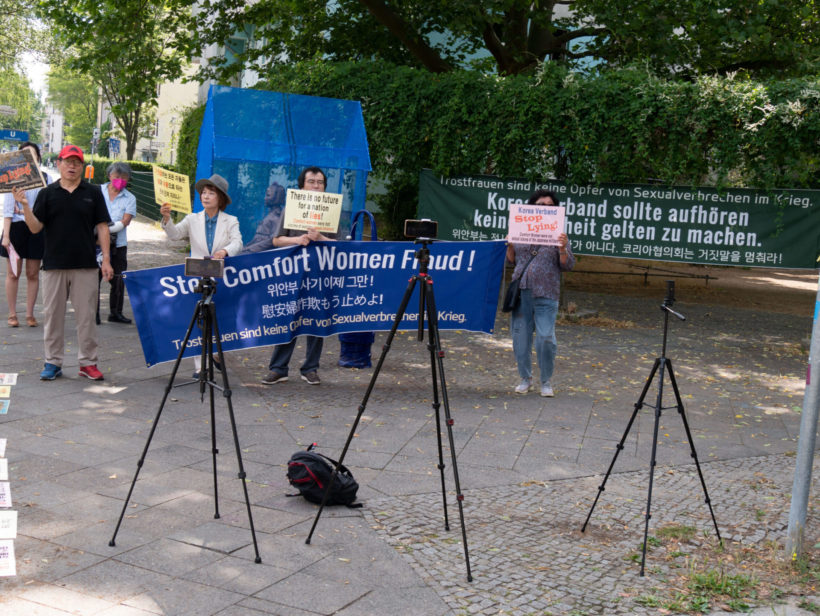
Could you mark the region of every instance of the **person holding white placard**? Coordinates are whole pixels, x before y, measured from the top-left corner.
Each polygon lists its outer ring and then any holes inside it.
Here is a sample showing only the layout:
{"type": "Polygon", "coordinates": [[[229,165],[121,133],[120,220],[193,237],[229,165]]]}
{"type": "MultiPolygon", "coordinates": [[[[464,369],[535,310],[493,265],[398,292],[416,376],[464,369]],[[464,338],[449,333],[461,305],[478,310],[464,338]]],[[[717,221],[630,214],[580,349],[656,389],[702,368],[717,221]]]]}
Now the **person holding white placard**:
{"type": "MultiPolygon", "coordinates": [[[[559,246],[508,243],[506,257],[515,267],[512,277],[520,280],[521,297],[519,305],[511,312],[511,332],[520,381],[514,393],[525,394],[533,387],[532,360],[533,332],[535,332],[535,350],[540,374],[541,396],[552,397],[554,392],[551,382],[557,348],[555,328],[560,292],[561,272],[571,270],[575,263],[567,235],[563,232],[559,237],[559,246]]],[[[527,204],[560,206],[558,198],[552,191],[538,190],[529,197],[527,204]]]]}
{"type": "MultiPolygon", "coordinates": [[[[179,240],[187,237],[190,241],[191,249],[190,256],[194,258],[205,258],[222,259],[239,254],[242,248],[242,241],[239,219],[225,212],[226,207],[231,203],[228,180],[217,174],[213,174],[210,178],[197,181],[194,188],[200,195],[203,210],[189,214],[176,225],[171,218],[171,204],[165,203],[160,207],[161,226],[170,240],[179,240]]],[[[201,357],[197,354],[194,358],[195,371],[192,378],[199,379],[201,357]]],[[[216,359],[214,365],[217,370],[221,370],[221,366],[216,359]]]]}
{"type": "MultiPolygon", "coordinates": [[[[269,364],[269,373],[262,379],[262,383],[271,385],[288,381],[288,368],[291,357],[296,346],[296,337],[289,342],[275,346],[269,364]]],[[[335,234],[322,234],[314,227],[306,231],[289,229],[284,228],[284,215],[279,221],[279,229],[273,239],[273,246],[278,247],[297,245],[307,246],[311,241],[327,241],[336,239],[335,234]]],[[[306,334],[306,355],[305,360],[300,369],[302,379],[310,385],[320,385],[321,381],[318,374],[319,363],[323,347],[323,338],[306,334]]],[[[325,192],[327,181],[325,173],[318,167],[308,167],[301,172],[297,181],[298,189],[325,192]]]]}

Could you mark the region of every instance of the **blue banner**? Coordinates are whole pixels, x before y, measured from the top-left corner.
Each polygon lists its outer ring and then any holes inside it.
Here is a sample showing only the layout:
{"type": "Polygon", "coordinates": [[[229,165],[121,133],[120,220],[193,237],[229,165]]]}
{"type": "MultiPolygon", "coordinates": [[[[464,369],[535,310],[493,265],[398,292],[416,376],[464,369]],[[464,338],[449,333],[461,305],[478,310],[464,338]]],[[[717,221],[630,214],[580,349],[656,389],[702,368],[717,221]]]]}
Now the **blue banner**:
{"type": "MultiPolygon", "coordinates": [[[[411,277],[418,272],[417,245],[407,242],[320,242],[227,258],[224,278],[218,280],[214,300],[223,351],[285,343],[299,334],[327,336],[344,332],[390,331],[411,277]]],[[[433,282],[439,329],[493,332],[504,262],[505,242],[444,242],[431,245],[428,273],[433,282]]],[[[165,267],[125,272],[125,281],[147,365],[175,360],[201,295],[195,291],[199,279],[185,276],[183,264],[165,267]]],[[[417,329],[419,314],[418,292],[416,288],[398,328],[417,329]]],[[[201,331],[195,326],[183,356],[193,356],[201,353],[201,331]]]]}

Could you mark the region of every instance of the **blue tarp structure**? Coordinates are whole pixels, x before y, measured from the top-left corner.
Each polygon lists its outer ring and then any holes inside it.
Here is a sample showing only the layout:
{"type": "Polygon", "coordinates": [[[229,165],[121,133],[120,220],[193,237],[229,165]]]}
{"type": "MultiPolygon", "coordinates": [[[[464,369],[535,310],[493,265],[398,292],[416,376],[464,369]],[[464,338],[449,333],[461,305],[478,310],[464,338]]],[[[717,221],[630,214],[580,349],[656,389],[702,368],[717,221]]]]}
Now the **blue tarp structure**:
{"type": "MultiPolygon", "coordinates": [[[[268,212],[271,201],[284,202],[284,189],[296,188],[298,175],[307,166],[318,166],[326,173],[328,181],[326,191],[343,194],[343,209],[339,229],[341,239],[347,235],[351,214],[365,208],[367,174],[371,167],[360,102],[220,86],[210,86],[197,152],[198,162],[196,180],[210,177],[214,172],[228,179],[232,201],[227,211],[239,218],[243,239],[246,243],[253,237],[256,227],[268,212]]],[[[194,212],[203,208],[197,194],[194,203],[194,212]]]]}

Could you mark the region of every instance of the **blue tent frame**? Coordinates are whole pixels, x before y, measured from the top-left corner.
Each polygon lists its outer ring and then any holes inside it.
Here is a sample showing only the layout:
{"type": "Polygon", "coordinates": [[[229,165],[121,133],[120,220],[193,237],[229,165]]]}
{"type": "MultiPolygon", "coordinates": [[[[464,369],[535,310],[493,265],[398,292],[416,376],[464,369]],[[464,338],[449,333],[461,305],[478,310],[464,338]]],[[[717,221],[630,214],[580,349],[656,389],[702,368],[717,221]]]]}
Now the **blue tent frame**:
{"type": "MultiPolygon", "coordinates": [[[[239,218],[243,241],[247,242],[253,237],[256,227],[268,212],[264,197],[269,186],[277,184],[283,188],[296,188],[298,175],[305,167],[318,166],[326,173],[328,181],[326,191],[343,194],[343,209],[339,227],[339,237],[345,237],[353,213],[365,209],[367,179],[371,164],[360,102],[258,90],[212,85],[209,90],[198,146],[196,180],[207,178],[216,173],[228,179],[232,201],[227,211],[239,218]]],[[[203,209],[197,193],[194,198],[194,212],[203,209]]]]}

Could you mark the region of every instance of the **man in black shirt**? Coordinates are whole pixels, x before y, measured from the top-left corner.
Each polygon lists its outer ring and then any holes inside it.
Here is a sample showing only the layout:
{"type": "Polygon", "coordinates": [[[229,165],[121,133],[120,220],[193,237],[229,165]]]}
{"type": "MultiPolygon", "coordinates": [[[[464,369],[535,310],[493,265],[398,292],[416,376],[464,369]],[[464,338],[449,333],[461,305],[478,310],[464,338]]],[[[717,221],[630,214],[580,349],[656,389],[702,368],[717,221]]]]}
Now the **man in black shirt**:
{"type": "Polygon", "coordinates": [[[61,178],[40,191],[32,208],[28,204],[23,191],[15,191],[15,198],[23,205],[26,224],[34,234],[44,229],[45,249],[43,260],[44,336],[45,364],[40,376],[42,380],[53,380],[62,375],[66,303],[70,297],[75,314],[79,347],[78,352],[79,374],[93,380],[103,380],[103,376],[97,367],[97,333],[95,321],[98,278],[96,247],[98,242],[102,252],[101,272],[104,279],[110,280],[114,274],[110,262],[108,225],[110,219],[103,195],[98,187],[83,180],[83,152],[78,146],[68,145],[61,150],[57,163],[61,178]]]}
{"type": "MultiPolygon", "coordinates": [[[[322,234],[314,226],[307,231],[284,229],[284,215],[279,220],[277,231],[272,239],[273,247],[278,247],[298,245],[306,246],[313,241],[327,241],[337,239],[335,234],[322,234]]],[[[296,345],[297,339],[293,338],[290,342],[275,346],[269,364],[269,374],[262,379],[262,383],[271,385],[288,381],[288,365],[296,345]]],[[[305,360],[300,369],[302,379],[311,385],[319,385],[321,381],[318,374],[319,363],[323,346],[323,338],[306,334],[306,355],[305,360]]],[[[297,183],[299,189],[324,192],[327,184],[326,174],[318,167],[312,166],[303,170],[298,178],[297,183]]]]}

